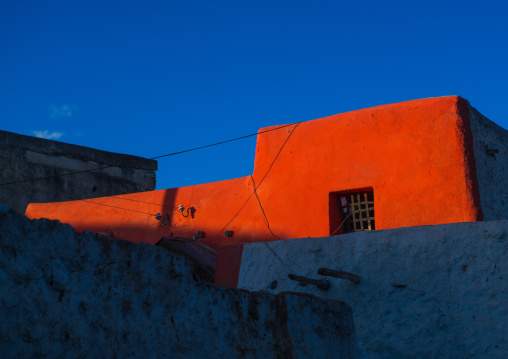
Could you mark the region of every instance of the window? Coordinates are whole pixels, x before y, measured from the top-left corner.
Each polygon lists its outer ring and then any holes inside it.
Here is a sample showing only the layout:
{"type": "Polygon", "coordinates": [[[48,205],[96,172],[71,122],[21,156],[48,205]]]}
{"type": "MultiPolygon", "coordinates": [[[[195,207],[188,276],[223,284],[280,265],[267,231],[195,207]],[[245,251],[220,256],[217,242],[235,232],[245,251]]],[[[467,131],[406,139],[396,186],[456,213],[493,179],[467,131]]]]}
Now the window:
{"type": "Polygon", "coordinates": [[[335,209],[330,211],[330,223],[331,235],[371,230],[375,230],[374,201],[373,190],[369,190],[336,192],[333,194],[336,200],[334,202],[338,204],[338,214],[335,209]],[[332,227],[332,218],[336,218],[335,225],[332,227]],[[332,216],[332,212],[337,213],[332,216]]]}

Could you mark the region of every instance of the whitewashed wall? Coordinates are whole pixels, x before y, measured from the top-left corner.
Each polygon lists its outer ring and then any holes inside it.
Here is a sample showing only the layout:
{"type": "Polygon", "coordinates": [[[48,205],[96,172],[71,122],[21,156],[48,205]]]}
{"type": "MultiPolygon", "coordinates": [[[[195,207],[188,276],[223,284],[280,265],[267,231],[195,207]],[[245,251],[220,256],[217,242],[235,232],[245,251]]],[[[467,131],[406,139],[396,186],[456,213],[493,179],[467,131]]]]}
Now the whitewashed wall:
{"type": "Polygon", "coordinates": [[[500,221],[438,225],[356,233],[324,238],[308,238],[244,245],[238,287],[250,290],[264,290],[274,293],[289,291],[309,293],[326,298],[343,300],[352,306],[358,340],[362,358],[508,358],[508,220],[500,221]],[[319,276],[316,271],[321,267],[346,271],[361,276],[360,285],[341,279],[319,276]],[[319,279],[327,278],[331,284],[328,291],[321,290],[312,285],[302,286],[286,277],[289,273],[319,279]]]}
{"type": "Polygon", "coordinates": [[[477,110],[470,106],[469,116],[471,125],[471,130],[473,137],[473,147],[482,208],[484,216],[484,220],[488,221],[497,220],[508,219],[508,131],[502,128],[482,115],[477,110]]]}
{"type": "Polygon", "coordinates": [[[196,282],[192,277],[193,266],[181,257],[154,246],[109,239],[99,239],[90,234],[75,234],[70,226],[47,220],[29,220],[24,217],[5,212],[5,207],[0,205],[0,358],[359,358],[352,318],[351,308],[343,302],[322,300],[313,296],[287,293],[276,296],[266,293],[254,293],[196,282]]]}

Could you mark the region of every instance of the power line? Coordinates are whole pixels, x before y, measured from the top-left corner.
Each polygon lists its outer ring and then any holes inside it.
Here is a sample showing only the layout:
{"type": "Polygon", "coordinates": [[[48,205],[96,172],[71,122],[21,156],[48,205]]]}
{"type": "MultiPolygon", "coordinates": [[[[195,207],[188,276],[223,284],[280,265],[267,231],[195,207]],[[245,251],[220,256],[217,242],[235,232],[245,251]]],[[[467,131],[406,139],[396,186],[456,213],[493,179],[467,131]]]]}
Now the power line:
{"type": "Polygon", "coordinates": [[[179,207],[177,206],[171,206],[160,203],[149,202],[145,201],[137,200],[129,198],[124,198],[116,196],[110,196],[108,197],[113,198],[121,200],[136,202],[153,205],[156,206],[160,206],[169,208],[173,209],[177,209],[179,207]]]}
{"type": "MultiPolygon", "coordinates": [[[[156,214],[135,210],[118,206],[109,205],[109,204],[100,203],[88,200],[78,200],[76,201],[81,201],[101,206],[117,209],[133,212],[144,214],[149,216],[148,218],[151,216],[157,218],[156,214]]],[[[189,226],[189,223],[178,225],[180,226],[175,226],[170,223],[168,227],[171,228],[177,228],[189,226]]],[[[167,224],[163,224],[164,227],[167,224]]]]}
{"type": "Polygon", "coordinates": [[[253,191],[257,200],[261,211],[265,221],[265,224],[272,235],[274,237],[279,240],[281,240],[281,238],[274,234],[271,228],[267,217],[257,193],[257,188],[254,179],[252,175],[249,176],[251,177],[253,184],[253,191]]]}
{"type": "Polygon", "coordinates": [[[155,215],[151,213],[135,210],[122,207],[99,203],[93,201],[87,200],[82,199],[77,201],[81,201],[94,204],[118,209],[134,212],[140,213],[155,217],[155,215]]]}
{"type": "MultiPolygon", "coordinates": [[[[302,121],[298,122],[285,125],[259,132],[223,141],[207,145],[197,147],[189,149],[149,158],[149,160],[153,160],[161,158],[173,156],[202,149],[206,148],[220,145],[236,141],[261,134],[273,131],[290,126],[301,123],[302,121]]],[[[44,180],[73,175],[115,167],[123,167],[129,165],[135,164],[141,161],[132,161],[134,162],[129,162],[117,164],[113,164],[91,169],[50,176],[23,180],[4,183],[0,183],[0,186],[16,184],[31,182],[35,181],[44,180]]]]}
{"type": "Polygon", "coordinates": [[[260,132],[255,133],[228,140],[215,143],[194,148],[173,153],[168,154],[154,157],[153,157],[149,159],[154,159],[171,156],[180,154],[193,151],[202,149],[219,145],[239,140],[265,133],[269,132],[294,125],[302,122],[304,121],[299,121],[301,122],[297,122],[281,126],[260,132]]]}
{"type": "MultiPolygon", "coordinates": [[[[260,181],[255,188],[255,189],[259,188],[265,179],[275,163],[282,151],[285,146],[291,137],[294,133],[296,129],[301,122],[296,122],[298,123],[294,123],[295,127],[288,136],[280,148],[278,152],[271,163],[269,167],[260,181]]],[[[221,230],[222,233],[226,228],[238,215],[243,209],[250,199],[255,193],[254,190],[236,213],[226,224],[221,230]]]]}

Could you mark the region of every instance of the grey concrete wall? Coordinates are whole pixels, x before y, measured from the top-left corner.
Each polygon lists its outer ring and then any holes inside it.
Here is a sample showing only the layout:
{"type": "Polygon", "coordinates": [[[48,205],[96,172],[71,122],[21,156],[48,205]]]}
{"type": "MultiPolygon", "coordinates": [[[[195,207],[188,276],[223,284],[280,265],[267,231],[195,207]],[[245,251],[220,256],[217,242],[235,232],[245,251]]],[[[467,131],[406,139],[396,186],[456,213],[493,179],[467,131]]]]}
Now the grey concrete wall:
{"type": "Polygon", "coordinates": [[[478,112],[477,110],[470,106],[470,110],[469,114],[473,139],[473,146],[476,164],[478,181],[480,192],[480,198],[485,221],[504,219],[508,219],[508,131],[494,123],[478,112]]]}
{"type": "Polygon", "coordinates": [[[268,293],[257,293],[220,287],[195,281],[192,277],[192,264],[183,258],[158,247],[119,240],[99,239],[89,233],[75,233],[70,226],[47,220],[29,220],[22,216],[6,212],[0,207],[0,353],[2,358],[314,358],[359,358],[351,308],[341,301],[328,301],[306,294],[286,293],[275,296],[268,293]]]}
{"type": "Polygon", "coordinates": [[[28,203],[55,202],[99,197],[151,190],[155,189],[155,171],[157,167],[156,161],[129,155],[108,152],[60,142],[21,135],[0,130],[0,201],[6,204],[18,213],[24,213],[28,203]],[[93,169],[104,166],[129,163],[128,165],[114,166],[106,169],[59,177],[54,176],[93,169]],[[48,177],[53,177],[43,180],[23,182],[23,181],[48,177]],[[1,185],[19,181],[23,183],[1,185]]]}
{"type": "Polygon", "coordinates": [[[306,238],[244,245],[238,287],[250,290],[264,290],[275,294],[286,291],[309,293],[326,298],[346,301],[353,309],[356,330],[362,358],[387,358],[508,358],[508,221],[503,221],[450,224],[355,233],[325,238],[306,238]],[[312,285],[302,286],[286,277],[290,273],[317,279],[327,278],[331,284],[328,291],[321,290],[312,285]],[[356,284],[347,280],[317,275],[317,270],[322,267],[345,271],[361,276],[361,282],[356,284]]]}

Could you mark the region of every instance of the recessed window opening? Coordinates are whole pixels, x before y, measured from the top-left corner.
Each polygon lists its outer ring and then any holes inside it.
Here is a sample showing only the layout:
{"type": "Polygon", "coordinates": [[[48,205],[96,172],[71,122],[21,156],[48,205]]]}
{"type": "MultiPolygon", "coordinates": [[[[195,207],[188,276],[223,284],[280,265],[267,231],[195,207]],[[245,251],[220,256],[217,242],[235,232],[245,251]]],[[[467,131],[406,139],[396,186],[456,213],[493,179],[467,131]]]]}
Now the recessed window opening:
{"type": "Polygon", "coordinates": [[[363,190],[365,191],[351,192],[346,192],[338,193],[337,196],[341,221],[340,233],[344,234],[354,232],[371,230],[375,230],[374,201],[373,191],[363,190]]]}

